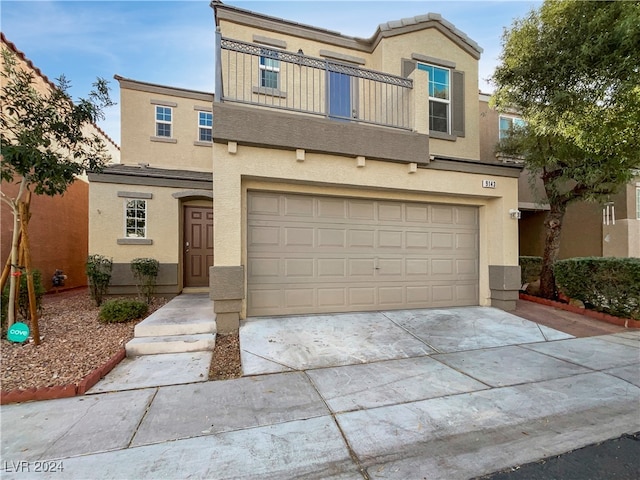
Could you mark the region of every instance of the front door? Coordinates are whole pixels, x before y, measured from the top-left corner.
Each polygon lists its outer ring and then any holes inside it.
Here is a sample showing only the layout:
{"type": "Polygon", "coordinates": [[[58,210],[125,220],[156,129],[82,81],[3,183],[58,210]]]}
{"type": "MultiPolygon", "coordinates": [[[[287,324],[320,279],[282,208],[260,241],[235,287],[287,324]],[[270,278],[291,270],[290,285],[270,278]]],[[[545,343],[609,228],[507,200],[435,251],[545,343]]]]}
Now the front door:
{"type": "Polygon", "coordinates": [[[213,209],[209,207],[185,206],[184,209],[184,287],[205,287],[209,285],[209,267],[213,265],[213,209]]]}

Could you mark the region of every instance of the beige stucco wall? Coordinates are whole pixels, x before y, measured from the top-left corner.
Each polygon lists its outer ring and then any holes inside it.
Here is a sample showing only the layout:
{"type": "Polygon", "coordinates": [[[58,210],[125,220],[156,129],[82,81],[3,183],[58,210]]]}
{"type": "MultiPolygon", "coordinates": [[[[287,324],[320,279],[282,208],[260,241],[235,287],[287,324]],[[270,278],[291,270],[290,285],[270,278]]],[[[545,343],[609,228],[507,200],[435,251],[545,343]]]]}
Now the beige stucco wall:
{"type": "Polygon", "coordinates": [[[517,178],[493,177],[497,184],[495,189],[482,188],[483,175],[422,169],[413,174],[409,173],[408,165],[368,160],[360,169],[355,158],[306,153],[304,161],[296,161],[296,152],[239,146],[236,154],[228,153],[227,144],[214,144],[214,189],[216,200],[214,207],[215,255],[215,266],[234,266],[246,264],[246,193],[248,189],[408,201],[472,205],[480,207],[480,301],[482,305],[489,305],[488,265],[517,265],[518,246],[517,241],[517,222],[509,217],[508,210],[517,206],[517,178]]]}
{"type": "Polygon", "coordinates": [[[211,103],[200,99],[148,91],[135,90],[120,86],[122,162],[133,166],[139,163],[148,163],[151,167],[200,171],[211,171],[211,145],[196,144],[198,139],[198,111],[211,110],[211,103]],[[173,106],[172,129],[172,138],[177,141],[173,143],[152,140],[156,133],[155,105],[152,101],[166,102],[167,106],[173,106]]]}
{"type": "MultiPolygon", "coordinates": [[[[424,55],[455,63],[455,69],[464,72],[465,78],[465,136],[454,140],[430,139],[430,154],[479,160],[479,106],[477,101],[478,95],[478,61],[475,59],[435,28],[432,28],[381,39],[375,51],[380,51],[380,64],[373,68],[400,76],[402,72],[402,59],[410,59],[413,53],[424,55]]],[[[423,112],[428,116],[428,105],[426,105],[423,112]]]]}
{"type": "Polygon", "coordinates": [[[137,185],[123,185],[108,183],[91,182],[89,201],[89,253],[105,255],[113,258],[114,263],[127,263],[138,257],[153,257],[161,263],[179,263],[181,230],[179,221],[180,217],[180,201],[171,195],[184,189],[177,188],[157,187],[137,185]],[[153,241],[153,245],[118,245],[116,240],[124,238],[124,224],[125,198],[117,197],[120,191],[151,193],[153,197],[147,200],[147,238],[153,241]]]}

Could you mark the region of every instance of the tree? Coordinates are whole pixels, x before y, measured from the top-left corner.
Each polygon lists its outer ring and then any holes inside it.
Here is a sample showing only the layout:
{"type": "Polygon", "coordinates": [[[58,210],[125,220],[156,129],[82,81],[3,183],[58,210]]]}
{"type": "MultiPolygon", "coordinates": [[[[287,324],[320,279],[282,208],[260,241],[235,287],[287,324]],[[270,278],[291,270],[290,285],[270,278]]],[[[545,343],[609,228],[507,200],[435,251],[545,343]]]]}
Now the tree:
{"type": "MultiPolygon", "coordinates": [[[[0,124],[1,180],[8,182],[18,182],[19,188],[16,198],[10,198],[2,192],[0,199],[11,207],[13,214],[13,229],[11,255],[8,261],[10,288],[8,303],[8,325],[15,323],[15,304],[17,279],[22,273],[26,274],[29,293],[32,298],[33,283],[28,242],[29,201],[31,192],[52,196],[63,194],[76,178],[87,170],[99,170],[109,159],[104,143],[97,135],[88,133],[88,127],[103,117],[103,108],[113,105],[105,79],[97,79],[87,99],[81,99],[74,103],[68,93],[69,83],[63,76],[59,78],[55,87],[48,86],[45,92],[40,92],[32,70],[22,68],[11,51],[3,47],[2,52],[3,68],[0,74],[2,78],[2,89],[0,95],[0,124]]],[[[31,318],[35,344],[39,342],[34,299],[31,318]]]]}
{"type": "Polygon", "coordinates": [[[545,220],[546,234],[541,277],[541,295],[547,298],[555,297],[553,266],[558,257],[563,219],[568,205],[577,201],[604,201],[630,180],[634,169],[640,168],[640,137],[638,130],[640,115],[640,2],[586,2],[575,0],[547,1],[537,10],[533,10],[525,18],[516,20],[503,36],[503,51],[492,79],[497,88],[492,101],[497,110],[516,109],[527,122],[526,127],[513,129],[511,137],[497,147],[501,152],[521,157],[532,175],[542,178],[550,209],[545,220]]]}

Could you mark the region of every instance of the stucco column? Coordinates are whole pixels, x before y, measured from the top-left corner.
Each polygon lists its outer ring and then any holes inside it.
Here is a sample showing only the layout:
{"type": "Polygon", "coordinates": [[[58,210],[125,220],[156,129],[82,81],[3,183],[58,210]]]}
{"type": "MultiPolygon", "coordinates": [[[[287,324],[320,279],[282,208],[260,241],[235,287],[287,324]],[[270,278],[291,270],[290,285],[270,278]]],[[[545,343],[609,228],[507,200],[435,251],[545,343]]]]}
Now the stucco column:
{"type": "Polygon", "coordinates": [[[415,68],[408,78],[413,80],[412,98],[411,105],[413,115],[412,122],[413,129],[418,133],[429,135],[429,117],[428,113],[429,101],[429,76],[427,71],[415,68]]]}
{"type": "Polygon", "coordinates": [[[241,177],[237,170],[232,167],[236,159],[229,151],[228,145],[215,143],[213,147],[213,163],[214,219],[214,265],[210,269],[210,297],[214,302],[214,310],[216,314],[217,330],[220,334],[238,332],[240,314],[245,296],[244,287],[244,267],[242,263],[242,200],[241,177]]]}
{"type": "MultiPolygon", "coordinates": [[[[508,210],[517,209],[517,189],[504,189],[504,196],[491,202],[487,222],[489,249],[489,282],[491,306],[509,311],[515,309],[521,285],[520,270],[518,263],[518,219],[511,216],[508,210]]],[[[506,179],[499,179],[500,184],[506,183],[506,179]]]]}

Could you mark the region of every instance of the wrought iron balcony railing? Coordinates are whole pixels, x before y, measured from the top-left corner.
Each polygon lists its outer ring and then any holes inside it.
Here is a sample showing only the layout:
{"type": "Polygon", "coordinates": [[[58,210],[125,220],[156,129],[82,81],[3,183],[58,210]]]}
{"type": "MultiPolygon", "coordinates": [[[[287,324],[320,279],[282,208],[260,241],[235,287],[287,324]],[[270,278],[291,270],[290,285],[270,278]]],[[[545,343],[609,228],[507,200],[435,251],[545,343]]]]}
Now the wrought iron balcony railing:
{"type": "Polygon", "coordinates": [[[318,58],[259,45],[223,38],[217,34],[217,48],[216,101],[242,103],[327,117],[338,121],[366,123],[408,130],[412,129],[412,105],[411,92],[414,84],[410,79],[318,58]]]}

